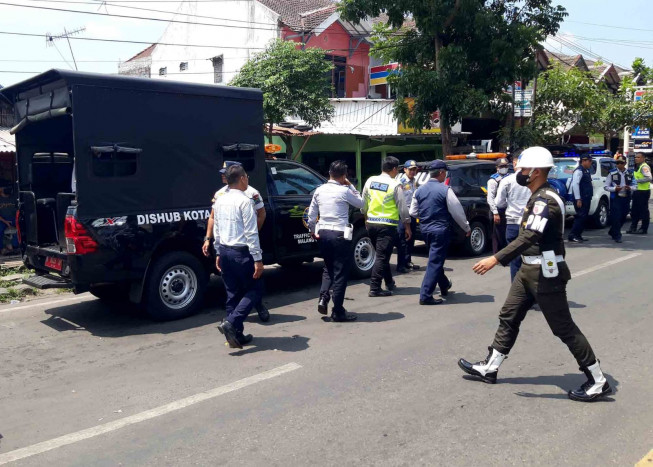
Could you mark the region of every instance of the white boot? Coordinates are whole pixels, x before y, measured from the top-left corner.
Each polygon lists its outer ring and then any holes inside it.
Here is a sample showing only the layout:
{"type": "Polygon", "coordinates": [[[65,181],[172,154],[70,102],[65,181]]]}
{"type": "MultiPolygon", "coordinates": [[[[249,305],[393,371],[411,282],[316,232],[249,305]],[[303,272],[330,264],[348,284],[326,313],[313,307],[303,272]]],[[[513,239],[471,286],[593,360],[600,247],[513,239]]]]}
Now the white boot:
{"type": "Polygon", "coordinates": [[[471,363],[461,358],[458,363],[460,368],[468,374],[479,377],[483,381],[490,384],[496,383],[497,375],[499,367],[507,356],[488,346],[489,354],[485,360],[475,363],[471,363]]]}
{"type": "Polygon", "coordinates": [[[593,401],[602,396],[612,393],[612,390],[603,373],[600,367],[600,362],[597,360],[594,364],[589,366],[586,368],[580,368],[586,375],[588,379],[579,389],[568,392],[569,398],[576,401],[589,402],[593,401]]]}

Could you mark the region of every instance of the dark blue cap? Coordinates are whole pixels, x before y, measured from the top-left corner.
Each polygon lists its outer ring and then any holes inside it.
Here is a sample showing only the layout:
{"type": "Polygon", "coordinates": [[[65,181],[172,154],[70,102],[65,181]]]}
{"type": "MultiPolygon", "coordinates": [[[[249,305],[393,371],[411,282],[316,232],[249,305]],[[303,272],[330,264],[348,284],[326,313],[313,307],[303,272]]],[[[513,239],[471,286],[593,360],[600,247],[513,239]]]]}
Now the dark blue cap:
{"type": "Polygon", "coordinates": [[[447,170],[447,166],[445,162],[441,160],[434,160],[429,164],[428,169],[429,171],[442,170],[442,169],[447,170]]]}
{"type": "Polygon", "coordinates": [[[225,174],[227,169],[230,167],[235,165],[242,166],[242,163],[235,161],[224,161],[223,168],[219,170],[220,175],[221,174],[225,174]]]}
{"type": "Polygon", "coordinates": [[[584,154],[580,156],[580,160],[592,160],[592,156],[589,154],[584,154]]]}
{"type": "Polygon", "coordinates": [[[410,168],[417,167],[417,164],[415,160],[409,160],[405,162],[404,167],[405,168],[410,168]]]}

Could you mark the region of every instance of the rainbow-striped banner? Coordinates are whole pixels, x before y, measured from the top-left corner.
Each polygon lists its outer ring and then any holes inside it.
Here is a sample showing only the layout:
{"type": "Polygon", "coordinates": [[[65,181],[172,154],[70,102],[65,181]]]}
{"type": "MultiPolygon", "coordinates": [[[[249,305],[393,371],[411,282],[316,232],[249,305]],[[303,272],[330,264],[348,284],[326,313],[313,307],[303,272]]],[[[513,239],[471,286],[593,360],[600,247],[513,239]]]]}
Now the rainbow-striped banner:
{"type": "Polygon", "coordinates": [[[370,84],[371,86],[387,84],[387,79],[389,75],[393,73],[397,73],[399,67],[399,63],[395,63],[386,65],[371,67],[370,70],[370,84]]]}

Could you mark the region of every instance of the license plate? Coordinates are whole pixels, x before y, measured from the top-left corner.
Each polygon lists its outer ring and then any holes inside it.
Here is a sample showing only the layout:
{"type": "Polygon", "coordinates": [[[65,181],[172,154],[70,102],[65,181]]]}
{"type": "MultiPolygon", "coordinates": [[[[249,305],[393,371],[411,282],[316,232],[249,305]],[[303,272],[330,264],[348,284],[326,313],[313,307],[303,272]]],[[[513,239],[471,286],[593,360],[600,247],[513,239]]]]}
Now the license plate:
{"type": "Polygon", "coordinates": [[[59,258],[53,257],[48,257],[50,256],[46,257],[45,265],[46,267],[60,271],[62,270],[63,260],[59,258]]]}

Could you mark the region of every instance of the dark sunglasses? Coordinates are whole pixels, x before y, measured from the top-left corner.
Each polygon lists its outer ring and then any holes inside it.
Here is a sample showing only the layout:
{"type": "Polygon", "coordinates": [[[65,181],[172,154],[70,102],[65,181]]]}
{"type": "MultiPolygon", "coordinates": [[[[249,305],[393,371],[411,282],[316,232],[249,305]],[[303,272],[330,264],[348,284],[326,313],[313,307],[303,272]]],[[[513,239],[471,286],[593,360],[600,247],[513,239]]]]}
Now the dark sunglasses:
{"type": "Polygon", "coordinates": [[[616,164],[619,165],[624,165],[627,163],[624,161],[617,161],[616,164]]]}

